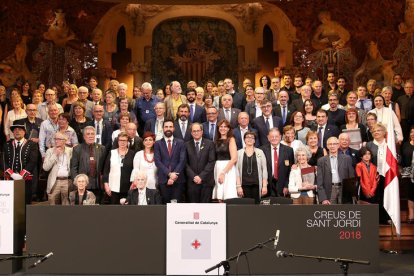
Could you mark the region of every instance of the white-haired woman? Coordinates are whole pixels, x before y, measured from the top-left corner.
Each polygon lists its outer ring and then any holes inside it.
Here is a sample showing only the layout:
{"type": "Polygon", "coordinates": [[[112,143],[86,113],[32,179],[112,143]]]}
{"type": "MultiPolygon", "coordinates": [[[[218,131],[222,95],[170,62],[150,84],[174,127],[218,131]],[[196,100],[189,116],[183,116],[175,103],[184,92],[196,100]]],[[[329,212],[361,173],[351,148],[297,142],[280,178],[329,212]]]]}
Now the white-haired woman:
{"type": "Polygon", "coordinates": [[[315,168],[307,163],[311,155],[310,151],[305,147],[303,146],[298,148],[295,152],[296,167],[291,169],[288,188],[292,199],[293,199],[293,204],[299,204],[310,205],[314,203],[314,196],[315,198],[314,190],[316,189],[315,180],[315,168]]]}
{"type": "Polygon", "coordinates": [[[80,174],[75,177],[73,184],[78,188],[74,191],[70,192],[69,197],[69,198],[70,205],[94,205],[96,200],[96,198],[93,192],[86,190],[86,186],[87,187],[89,183],[89,179],[87,175],[85,174],[80,174]]]}

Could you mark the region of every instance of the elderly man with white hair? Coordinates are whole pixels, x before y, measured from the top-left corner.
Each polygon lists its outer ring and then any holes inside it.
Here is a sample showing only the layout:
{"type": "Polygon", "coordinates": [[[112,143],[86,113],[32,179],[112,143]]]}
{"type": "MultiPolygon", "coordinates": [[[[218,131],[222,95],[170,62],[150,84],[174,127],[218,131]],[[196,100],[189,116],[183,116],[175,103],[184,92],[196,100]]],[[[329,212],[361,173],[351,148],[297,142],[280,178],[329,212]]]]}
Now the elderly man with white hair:
{"type": "Polygon", "coordinates": [[[127,198],[123,198],[119,201],[121,205],[158,205],[162,204],[160,195],[156,189],[151,189],[147,188],[147,174],[143,171],[139,171],[135,174],[133,183],[138,189],[129,190],[127,198]]]}
{"type": "Polygon", "coordinates": [[[59,110],[59,114],[64,112],[62,106],[58,103],[57,102],[57,98],[56,93],[55,91],[51,89],[47,89],[45,92],[45,100],[43,103],[39,104],[37,108],[38,110],[37,117],[43,120],[43,121],[48,119],[49,118],[48,113],[48,105],[53,102],[55,103],[59,110]]]}
{"type": "Polygon", "coordinates": [[[157,116],[154,109],[155,105],[160,101],[152,92],[152,85],[148,82],[144,82],[141,87],[142,96],[138,100],[137,98],[134,110],[139,123],[138,128],[138,132],[141,137],[144,131],[145,122],[156,118],[157,116]]]}

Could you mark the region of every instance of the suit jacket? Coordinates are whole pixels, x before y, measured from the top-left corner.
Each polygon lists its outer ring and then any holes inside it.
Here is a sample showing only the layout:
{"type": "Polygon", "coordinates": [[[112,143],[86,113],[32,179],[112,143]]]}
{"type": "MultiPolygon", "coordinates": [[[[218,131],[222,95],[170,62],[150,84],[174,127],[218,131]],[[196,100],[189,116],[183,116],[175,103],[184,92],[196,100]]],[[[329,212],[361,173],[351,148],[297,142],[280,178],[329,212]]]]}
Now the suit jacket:
{"type": "MultiPolygon", "coordinates": [[[[162,201],[160,195],[157,190],[153,189],[146,188],[146,193],[147,205],[161,205],[162,203],[162,201]]],[[[128,195],[126,201],[129,205],[138,205],[138,189],[128,190],[128,195]]]]}
{"type": "Polygon", "coordinates": [[[177,138],[182,140],[185,142],[186,142],[192,139],[191,132],[191,123],[188,119],[186,130],[184,138],[181,131],[181,124],[180,120],[176,120],[175,122],[174,120],[174,130],[173,134],[174,138],[177,138]]]}
{"type": "MultiPolygon", "coordinates": [[[[327,124],[325,128],[324,134],[323,137],[323,148],[327,148],[326,144],[328,139],[331,137],[338,137],[340,133],[339,129],[334,125],[331,125],[327,124]]],[[[318,124],[316,131],[317,133],[319,130],[319,126],[318,124]]]]}
{"type": "MultiPolygon", "coordinates": [[[[166,107],[166,111],[165,118],[173,120],[174,119],[176,114],[172,114],[174,113],[173,108],[173,101],[171,96],[167,96],[164,100],[164,102],[166,107]]],[[[182,103],[187,104],[187,100],[186,96],[182,95],[179,95],[181,99],[182,103]]]]}
{"type": "MultiPolygon", "coordinates": [[[[51,148],[46,151],[45,158],[43,163],[43,167],[44,171],[50,171],[47,182],[47,188],[46,190],[49,194],[51,190],[55,184],[59,168],[58,156],[54,153],[54,148],[51,148]]],[[[65,145],[65,153],[67,160],[67,171],[70,172],[70,161],[72,157],[72,154],[73,148],[67,147],[65,145]]]]}
{"type": "Polygon", "coordinates": [[[157,168],[157,173],[158,181],[159,185],[166,185],[169,178],[168,174],[171,172],[179,173],[179,176],[175,183],[181,184],[186,182],[185,173],[186,156],[185,145],[184,141],[176,138],[173,139],[172,146],[172,151],[171,156],[169,155],[167,145],[165,138],[163,138],[160,140],[155,142],[154,149],[154,154],[155,164],[157,168]]]}
{"type": "MultiPolygon", "coordinates": [[[[134,142],[134,143],[131,147],[131,138],[129,144],[129,149],[130,149],[135,153],[139,151],[144,149],[143,145],[143,141],[141,137],[136,136],[133,138],[134,142]]],[[[114,141],[112,147],[112,149],[117,149],[118,147],[118,136],[114,141]]]]}
{"type": "MultiPolygon", "coordinates": [[[[267,140],[268,130],[265,121],[264,116],[261,116],[254,119],[253,124],[258,133],[258,137],[261,145],[264,145],[269,143],[268,138],[267,140]]],[[[283,132],[282,120],[280,117],[274,116],[272,117],[273,121],[273,127],[277,127],[280,131],[282,134],[283,132]]]]}
{"type": "MultiPolygon", "coordinates": [[[[84,174],[89,175],[90,170],[89,149],[89,144],[83,143],[73,148],[72,158],[70,164],[70,175],[73,180],[78,174],[84,174]]],[[[106,157],[106,150],[104,146],[94,143],[93,145],[94,149],[94,153],[96,162],[96,175],[98,180],[98,184],[100,184],[100,175],[102,174],[104,162],[106,157]]],[[[98,189],[101,187],[90,187],[92,183],[91,182],[88,186],[89,189],[98,189]]]]}
{"type": "Polygon", "coordinates": [[[200,105],[194,104],[195,108],[193,117],[193,121],[189,116],[189,121],[191,121],[191,123],[195,122],[202,123],[207,121],[206,114],[206,109],[200,105]]]}
{"type": "MultiPolygon", "coordinates": [[[[235,127],[237,128],[233,129],[233,135],[235,139],[237,147],[238,151],[239,150],[243,148],[243,141],[242,143],[243,138],[241,134],[241,130],[240,127],[235,127]]],[[[258,135],[257,130],[249,126],[248,129],[248,131],[256,133],[256,136],[255,147],[259,147],[260,145],[260,143],[258,135]]]]}
{"type": "MultiPolygon", "coordinates": [[[[237,127],[238,125],[238,116],[241,111],[239,111],[241,110],[236,108],[232,108],[230,109],[231,117],[229,124],[230,122],[230,127],[233,129],[237,127]]],[[[225,112],[224,108],[220,108],[218,115],[218,117],[217,121],[219,122],[224,119],[226,119],[224,114],[225,112]]]]}
{"type": "Polygon", "coordinates": [[[15,173],[19,174],[24,177],[33,175],[34,171],[37,166],[39,150],[38,144],[33,142],[29,140],[25,140],[21,146],[20,157],[20,166],[15,172],[14,163],[14,157],[16,149],[14,143],[15,140],[11,140],[6,143],[3,151],[4,153],[4,171],[7,171],[11,173],[15,173]]]}
{"type": "Polygon", "coordinates": [[[232,96],[233,100],[233,107],[238,109],[243,111],[246,104],[246,100],[244,94],[240,93],[235,91],[233,94],[229,94],[232,96]]]}
{"type": "MultiPolygon", "coordinates": [[[[101,131],[102,135],[101,136],[101,145],[103,145],[106,149],[109,153],[109,151],[112,147],[112,135],[113,129],[110,122],[106,120],[103,119],[103,128],[101,131]]],[[[86,123],[86,126],[93,126],[96,130],[95,125],[95,120],[93,120],[86,123]]]]}
{"type": "Polygon", "coordinates": [[[254,101],[247,103],[245,107],[245,112],[248,113],[249,117],[249,122],[252,123],[255,118],[259,116],[256,115],[256,102],[254,101]]]}
{"type": "MultiPolygon", "coordinates": [[[[287,106],[287,111],[285,124],[284,122],[283,126],[289,125],[290,124],[290,120],[291,116],[294,111],[292,108],[292,106],[287,106]]],[[[275,116],[282,118],[282,110],[281,105],[277,104],[273,109],[273,112],[275,116]]]]}
{"type": "MultiPolygon", "coordinates": [[[[203,138],[207,139],[212,140],[209,133],[210,129],[209,128],[209,122],[207,121],[202,124],[203,126],[203,138]]],[[[218,122],[217,120],[215,127],[215,134],[214,138],[216,138],[218,133],[217,122],[218,122]]]]}
{"type": "Polygon", "coordinates": [[[202,139],[199,154],[197,155],[195,147],[194,139],[191,140],[185,143],[186,151],[186,167],[187,185],[197,185],[193,182],[193,178],[198,175],[202,180],[202,185],[207,186],[214,186],[215,183],[213,175],[216,158],[215,149],[215,144],[210,140],[206,139],[202,139]]]}
{"type": "MultiPolygon", "coordinates": [[[[361,161],[361,157],[360,156],[359,151],[351,148],[348,148],[345,152],[345,154],[351,157],[352,163],[353,168],[355,168],[357,163],[359,163],[361,161]]],[[[343,154],[343,152],[340,148],[339,150],[339,154],[343,154]]]]}
{"type": "MultiPolygon", "coordinates": [[[[291,167],[294,163],[294,154],[293,149],[283,144],[279,143],[278,166],[278,175],[277,190],[279,194],[283,194],[283,189],[288,187],[290,171],[291,171],[291,167]]],[[[264,153],[266,157],[267,165],[268,179],[268,183],[270,184],[274,174],[274,169],[272,165],[272,157],[271,152],[273,147],[268,143],[260,148],[264,153]]]]}
{"type": "MultiPolygon", "coordinates": [[[[330,154],[322,157],[318,160],[317,165],[317,181],[319,201],[321,203],[325,200],[330,200],[332,189],[332,170],[330,162],[330,154]]],[[[338,170],[339,178],[343,181],[354,177],[354,169],[352,166],[352,161],[350,156],[341,154],[337,154],[338,162],[338,170]]]]}

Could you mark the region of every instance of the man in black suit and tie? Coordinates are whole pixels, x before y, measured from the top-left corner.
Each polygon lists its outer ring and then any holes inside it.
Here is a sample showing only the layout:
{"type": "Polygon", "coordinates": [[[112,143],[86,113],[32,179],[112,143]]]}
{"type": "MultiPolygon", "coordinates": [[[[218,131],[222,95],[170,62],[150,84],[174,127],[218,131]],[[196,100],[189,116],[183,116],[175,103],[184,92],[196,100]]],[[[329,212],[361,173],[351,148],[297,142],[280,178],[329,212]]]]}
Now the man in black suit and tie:
{"type": "Polygon", "coordinates": [[[263,87],[256,87],[255,90],[255,101],[247,103],[244,111],[248,113],[250,122],[253,122],[254,119],[262,115],[261,106],[262,101],[265,99],[266,95],[265,96],[265,91],[263,87]]]}
{"type": "Polygon", "coordinates": [[[213,176],[216,155],[215,157],[215,146],[214,142],[202,138],[203,128],[201,124],[197,123],[192,123],[191,129],[192,139],[186,143],[186,158],[187,194],[189,203],[210,203],[212,198],[212,193],[215,182],[213,176]]]}
{"type": "Polygon", "coordinates": [[[177,138],[182,140],[186,142],[190,140],[191,140],[191,133],[190,126],[191,124],[188,118],[190,114],[189,106],[186,104],[181,104],[178,108],[177,116],[177,120],[174,123],[174,129],[173,134],[174,138],[177,138]]]}
{"type": "Polygon", "coordinates": [[[340,132],[339,133],[339,129],[334,125],[331,125],[327,124],[328,120],[328,114],[326,110],[320,109],[317,112],[316,117],[316,121],[318,125],[317,127],[318,141],[320,147],[327,148],[326,145],[328,138],[333,137],[338,137],[340,132]]]}
{"type": "MultiPolygon", "coordinates": [[[[257,131],[249,125],[249,117],[247,113],[245,112],[240,112],[238,118],[238,122],[239,126],[234,129],[233,130],[233,135],[236,141],[237,149],[238,150],[239,150],[245,147],[244,138],[245,133],[250,132],[254,132],[257,136],[257,131]]],[[[255,147],[259,147],[260,146],[259,139],[256,139],[255,146],[255,147]]]]}
{"type": "Polygon", "coordinates": [[[165,111],[166,111],[165,104],[162,102],[157,102],[154,108],[156,114],[156,118],[150,119],[145,122],[144,132],[151,132],[155,134],[156,136],[156,141],[157,141],[163,138],[163,126],[165,111]]]}
{"type": "Polygon", "coordinates": [[[232,103],[234,108],[236,108],[243,111],[246,104],[246,100],[243,94],[239,93],[234,90],[234,85],[231,79],[227,78],[226,78],[223,83],[224,85],[224,89],[225,89],[227,94],[231,95],[233,99],[233,101],[232,103]]]}
{"type": "MultiPolygon", "coordinates": [[[[137,126],[133,123],[132,122],[127,124],[126,129],[126,133],[128,136],[128,148],[134,152],[135,153],[139,151],[144,149],[143,144],[143,140],[138,136],[136,136],[137,130],[137,126]]],[[[111,148],[114,149],[118,148],[118,137],[116,137],[111,148]]]]}
{"type": "Polygon", "coordinates": [[[212,141],[216,141],[215,140],[217,133],[218,111],[216,107],[212,106],[207,109],[207,117],[208,121],[202,124],[203,126],[203,137],[212,141]]]}
{"type": "Polygon", "coordinates": [[[293,112],[291,107],[288,106],[289,99],[289,95],[287,91],[283,90],[279,92],[278,96],[279,104],[275,106],[273,113],[276,116],[281,118],[283,126],[290,124],[290,119],[293,112]]]}
{"type": "Polygon", "coordinates": [[[111,125],[109,121],[108,121],[103,118],[104,114],[104,107],[101,105],[94,105],[93,108],[93,114],[94,120],[91,121],[86,124],[86,126],[92,126],[96,129],[95,143],[101,145],[105,146],[106,151],[109,152],[109,151],[112,147],[112,134],[113,130],[111,125]]]}
{"type": "Polygon", "coordinates": [[[336,137],[330,137],[327,142],[329,154],[320,158],[317,163],[317,181],[319,201],[324,205],[337,204],[342,204],[342,185],[343,181],[354,177],[354,169],[352,166],[352,160],[348,155],[338,154],[339,142],[336,137]]]}
{"type": "Polygon", "coordinates": [[[186,156],[185,145],[184,141],[173,137],[174,127],[174,121],[166,119],[163,124],[164,134],[164,138],[155,142],[154,149],[154,154],[155,164],[158,170],[157,171],[158,183],[163,203],[170,203],[172,199],[181,202],[182,196],[184,189],[184,184],[186,180],[185,174],[186,156]]]}
{"type": "Polygon", "coordinates": [[[238,121],[238,115],[241,111],[240,109],[236,108],[232,108],[233,99],[229,94],[225,94],[227,95],[222,96],[221,100],[222,102],[222,108],[220,108],[218,117],[218,121],[220,121],[224,119],[228,121],[229,122],[232,129],[236,128],[238,124],[237,119],[238,121]]]}
{"type": "Polygon", "coordinates": [[[253,122],[253,127],[257,130],[259,138],[260,144],[263,145],[268,144],[269,142],[267,138],[270,129],[274,128],[278,128],[281,133],[283,127],[282,124],[282,120],[281,118],[276,116],[272,116],[272,104],[269,100],[264,100],[261,105],[262,111],[262,116],[255,118],[253,122]]]}
{"type": "Polygon", "coordinates": [[[287,196],[288,192],[289,174],[292,166],[294,162],[294,153],[292,148],[284,145],[280,143],[281,139],[281,131],[277,128],[273,128],[269,131],[268,138],[268,143],[261,147],[266,157],[267,162],[268,174],[268,190],[270,196],[283,197],[287,196]]]}
{"type": "Polygon", "coordinates": [[[138,188],[127,191],[128,195],[126,199],[121,199],[121,205],[158,205],[162,204],[161,197],[156,189],[151,189],[147,188],[147,176],[146,172],[142,171],[138,171],[135,175],[133,184],[138,188]]]}
{"type": "Polygon", "coordinates": [[[187,89],[187,95],[186,93],[188,104],[190,109],[189,120],[191,123],[196,122],[202,123],[206,122],[206,112],[204,107],[200,106],[195,103],[196,95],[196,90],[192,88],[188,88],[190,89],[187,89]]]}
{"type": "Polygon", "coordinates": [[[349,147],[351,141],[349,135],[346,133],[341,133],[339,136],[338,141],[339,139],[339,154],[343,154],[347,155],[351,157],[352,163],[353,168],[355,168],[357,163],[358,163],[361,161],[361,157],[360,156],[359,151],[349,147]]]}

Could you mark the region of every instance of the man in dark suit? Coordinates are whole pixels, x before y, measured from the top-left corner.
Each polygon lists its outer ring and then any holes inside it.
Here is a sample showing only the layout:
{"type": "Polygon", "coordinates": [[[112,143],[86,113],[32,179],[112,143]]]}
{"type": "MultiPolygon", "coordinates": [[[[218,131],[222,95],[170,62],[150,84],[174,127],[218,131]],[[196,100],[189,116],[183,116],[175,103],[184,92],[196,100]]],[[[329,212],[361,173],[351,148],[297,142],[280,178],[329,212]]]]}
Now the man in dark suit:
{"type": "Polygon", "coordinates": [[[104,114],[104,107],[101,105],[94,105],[93,108],[93,114],[94,120],[90,121],[91,122],[86,123],[86,126],[91,126],[95,128],[95,141],[94,141],[96,144],[103,145],[107,151],[108,153],[112,146],[112,134],[113,130],[109,121],[108,121],[103,118],[104,114]]]}
{"type": "Polygon", "coordinates": [[[268,187],[269,195],[272,196],[282,197],[287,196],[288,192],[289,174],[292,166],[294,162],[294,153],[292,148],[284,145],[280,143],[281,139],[281,131],[277,128],[273,128],[269,131],[268,138],[268,143],[261,147],[266,157],[267,162],[268,178],[268,187]]]}
{"type": "Polygon", "coordinates": [[[162,204],[161,197],[156,189],[150,189],[146,187],[147,183],[147,174],[142,171],[138,171],[134,177],[134,184],[137,188],[128,191],[128,195],[124,203],[122,198],[121,200],[121,204],[138,205],[158,205],[162,204]]]}
{"type": "MultiPolygon", "coordinates": [[[[244,140],[244,134],[248,132],[254,132],[257,136],[257,131],[249,125],[249,117],[247,113],[245,112],[240,112],[238,118],[238,124],[239,126],[234,129],[233,130],[233,135],[236,141],[237,149],[237,150],[241,149],[245,147],[244,140]]],[[[255,146],[255,147],[259,147],[260,145],[259,139],[256,139],[255,146]]]]}
{"type": "Polygon", "coordinates": [[[283,90],[279,92],[278,96],[279,104],[275,106],[273,112],[274,116],[281,117],[283,126],[290,124],[290,119],[293,112],[292,107],[288,106],[289,99],[289,95],[287,91],[283,90]]]}
{"type": "Polygon", "coordinates": [[[177,120],[174,123],[174,127],[173,136],[186,142],[190,140],[191,140],[191,131],[190,126],[191,124],[188,118],[190,114],[189,106],[186,104],[181,104],[178,108],[177,116],[177,120]]]}
{"type": "MultiPolygon", "coordinates": [[[[134,152],[135,153],[139,151],[144,149],[143,145],[143,141],[140,137],[136,136],[137,130],[137,126],[133,123],[128,123],[126,127],[126,133],[128,136],[128,148],[134,152]]],[[[114,149],[118,148],[118,137],[116,137],[111,148],[114,149]]]]}
{"type": "Polygon", "coordinates": [[[245,112],[247,112],[249,116],[249,121],[252,122],[253,122],[254,119],[262,115],[262,112],[260,108],[262,102],[265,98],[266,97],[264,88],[262,87],[256,87],[255,92],[255,101],[250,102],[246,104],[245,108],[245,112]]]}
{"type": "Polygon", "coordinates": [[[184,141],[173,137],[174,127],[174,121],[166,119],[163,124],[164,134],[164,138],[156,142],[154,146],[154,154],[155,164],[158,169],[157,174],[159,187],[162,199],[164,204],[171,202],[172,199],[177,200],[179,203],[184,189],[184,184],[186,179],[185,174],[186,154],[184,141]]]}
{"type": "Polygon", "coordinates": [[[352,166],[352,160],[348,155],[338,154],[339,142],[336,137],[330,137],[327,142],[329,154],[320,158],[317,163],[317,181],[319,201],[324,205],[335,204],[342,204],[342,185],[343,181],[354,177],[354,169],[352,166]]]}
{"type": "Polygon", "coordinates": [[[217,125],[218,119],[217,121],[218,115],[218,111],[216,107],[212,106],[207,109],[207,117],[208,121],[203,123],[203,138],[205,138],[214,141],[218,130],[217,125]]]}
{"type": "Polygon", "coordinates": [[[215,143],[207,139],[202,139],[203,128],[201,124],[197,123],[192,123],[191,129],[192,139],[186,143],[186,158],[187,194],[189,203],[207,203],[211,202],[213,188],[215,183],[212,176],[213,174],[216,156],[215,155],[215,143]]]}
{"type": "Polygon", "coordinates": [[[106,156],[106,150],[104,146],[95,142],[96,138],[96,134],[94,126],[86,126],[83,131],[84,142],[73,148],[73,152],[72,157],[70,164],[70,175],[72,180],[79,174],[84,174],[88,175],[89,181],[87,188],[87,190],[91,191],[95,194],[97,203],[101,203],[102,193],[102,188],[101,177],[104,163],[106,156]]]}
{"type": "Polygon", "coordinates": [[[237,127],[238,123],[237,122],[238,118],[238,114],[241,112],[240,109],[234,108],[232,108],[233,99],[228,93],[221,98],[222,106],[222,108],[220,108],[218,116],[218,120],[219,122],[224,119],[228,121],[230,123],[230,127],[233,129],[237,127]]]}
{"type": "Polygon", "coordinates": [[[224,89],[225,89],[227,94],[231,95],[233,99],[232,106],[240,110],[244,110],[244,108],[246,104],[246,100],[243,94],[241,93],[236,92],[234,89],[234,85],[231,79],[227,78],[226,78],[223,83],[224,85],[224,89]]]}
{"type": "Polygon", "coordinates": [[[187,89],[187,95],[186,93],[188,103],[190,110],[189,118],[188,118],[191,123],[196,122],[202,123],[207,121],[205,108],[195,103],[196,95],[196,90],[192,88],[188,88],[190,89],[187,89]]]}
{"type": "Polygon", "coordinates": [[[272,116],[272,104],[269,100],[264,100],[262,103],[261,107],[262,111],[262,116],[255,118],[253,122],[253,127],[257,130],[260,143],[262,145],[269,143],[267,136],[269,132],[270,129],[274,128],[278,128],[281,133],[282,131],[282,120],[281,118],[276,116],[272,116]]]}
{"type": "Polygon", "coordinates": [[[163,135],[163,127],[162,127],[164,119],[165,109],[166,111],[165,104],[162,102],[158,102],[154,107],[156,115],[156,118],[150,119],[145,122],[144,132],[149,132],[147,131],[154,133],[156,136],[156,141],[162,139],[163,135]]]}
{"type": "Polygon", "coordinates": [[[348,134],[346,133],[341,133],[339,136],[338,141],[339,139],[339,154],[343,154],[347,155],[351,157],[352,163],[353,168],[355,168],[357,163],[358,163],[361,161],[361,157],[360,156],[359,151],[349,147],[350,145],[350,138],[348,134]]]}
{"type": "Polygon", "coordinates": [[[326,145],[328,138],[333,137],[338,137],[340,132],[338,128],[334,125],[329,125],[327,124],[328,120],[328,116],[327,111],[323,110],[324,109],[319,109],[317,112],[316,119],[317,125],[318,123],[317,130],[318,138],[320,147],[327,148],[326,145]]]}

